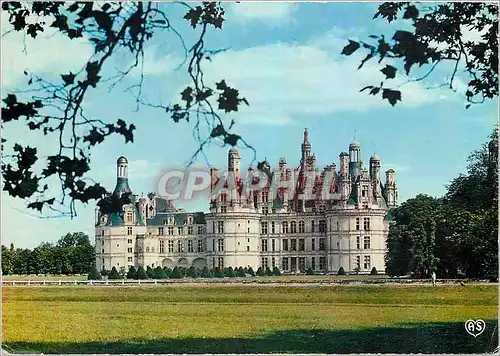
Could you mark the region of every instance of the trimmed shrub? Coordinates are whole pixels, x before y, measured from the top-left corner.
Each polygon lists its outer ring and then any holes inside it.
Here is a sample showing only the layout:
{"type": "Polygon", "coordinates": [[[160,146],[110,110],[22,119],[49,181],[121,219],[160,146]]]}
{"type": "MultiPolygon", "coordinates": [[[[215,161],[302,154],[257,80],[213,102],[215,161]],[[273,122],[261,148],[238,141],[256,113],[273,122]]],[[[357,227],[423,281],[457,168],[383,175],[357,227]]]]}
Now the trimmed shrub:
{"type": "Polygon", "coordinates": [[[147,266],[146,273],[149,278],[153,278],[154,276],[154,270],[149,266],[147,266]]]}
{"type": "Polygon", "coordinates": [[[228,267],[225,273],[226,278],[227,277],[234,278],[235,276],[235,275],[234,271],[232,267],[228,267]]]}
{"type": "Polygon", "coordinates": [[[103,268],[100,273],[102,277],[103,276],[107,276],[109,275],[109,271],[107,270],[103,267],[103,268]]]}
{"type": "Polygon", "coordinates": [[[142,280],[145,279],[149,279],[149,278],[146,272],[142,266],[139,266],[137,270],[137,275],[136,279],[142,280]]]}
{"type": "Polygon", "coordinates": [[[374,267],[373,267],[370,273],[370,275],[378,275],[378,272],[376,268],[374,267]]]}
{"type": "Polygon", "coordinates": [[[90,270],[90,273],[88,275],[88,280],[99,280],[101,279],[101,275],[95,266],[90,270]]]}
{"type": "Polygon", "coordinates": [[[309,267],[306,272],[305,274],[308,275],[314,275],[314,272],[312,268],[310,267],[309,267]]]}
{"type": "Polygon", "coordinates": [[[246,277],[246,274],[243,268],[241,267],[239,267],[237,271],[237,277],[246,277]]]}
{"type": "Polygon", "coordinates": [[[276,276],[280,276],[281,274],[281,273],[278,267],[276,266],[274,266],[272,273],[272,275],[276,276]]]}
{"type": "Polygon", "coordinates": [[[249,267],[248,270],[248,274],[249,274],[254,277],[255,275],[255,273],[253,269],[251,268],[253,267],[249,267]]]}
{"type": "Polygon", "coordinates": [[[273,274],[271,269],[268,267],[266,267],[265,274],[268,276],[272,276],[272,274],[273,274]]]}
{"type": "Polygon", "coordinates": [[[217,266],[214,270],[213,274],[215,278],[223,278],[224,276],[223,271],[218,267],[217,266]]]}
{"type": "Polygon", "coordinates": [[[137,279],[137,271],[134,266],[131,266],[131,267],[127,273],[126,278],[129,279],[137,279]]]}
{"type": "Polygon", "coordinates": [[[166,275],[163,269],[159,266],[154,269],[153,278],[156,279],[165,279],[166,277],[166,275]]]}
{"type": "Polygon", "coordinates": [[[249,271],[248,267],[244,267],[243,270],[245,274],[245,275],[249,273],[249,271]]]}
{"type": "Polygon", "coordinates": [[[346,275],[346,273],[343,267],[340,267],[340,268],[337,273],[337,275],[346,275]]]}
{"type": "Polygon", "coordinates": [[[108,279],[115,280],[120,279],[122,278],[118,272],[115,266],[113,266],[108,276],[108,279]]]}
{"type": "Polygon", "coordinates": [[[263,268],[261,267],[259,267],[256,273],[257,276],[265,276],[265,272],[263,268]]]}
{"type": "Polygon", "coordinates": [[[195,267],[193,266],[192,266],[188,269],[187,274],[187,276],[193,278],[197,278],[199,276],[197,271],[195,267]]]}
{"type": "Polygon", "coordinates": [[[188,270],[184,267],[178,267],[178,268],[180,272],[182,277],[183,277],[187,276],[187,272],[188,270]]]}
{"type": "Polygon", "coordinates": [[[180,267],[179,269],[176,265],[172,271],[170,278],[174,279],[178,279],[183,278],[183,274],[181,272],[180,267]]]}
{"type": "Polygon", "coordinates": [[[172,272],[172,269],[169,268],[165,266],[164,268],[163,266],[164,273],[165,271],[166,278],[169,278],[172,272]]]}
{"type": "Polygon", "coordinates": [[[210,272],[207,266],[206,266],[201,270],[200,275],[203,278],[210,278],[212,277],[210,272]]]}

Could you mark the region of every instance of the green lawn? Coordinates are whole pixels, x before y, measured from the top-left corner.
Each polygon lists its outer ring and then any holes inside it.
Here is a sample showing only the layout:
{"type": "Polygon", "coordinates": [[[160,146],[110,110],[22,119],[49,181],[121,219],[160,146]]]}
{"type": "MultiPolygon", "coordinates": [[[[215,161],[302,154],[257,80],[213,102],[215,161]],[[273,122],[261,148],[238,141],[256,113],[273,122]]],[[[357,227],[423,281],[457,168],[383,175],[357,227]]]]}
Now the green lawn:
{"type": "Polygon", "coordinates": [[[479,353],[493,350],[497,345],[498,336],[496,332],[498,296],[496,285],[440,286],[388,285],[366,286],[315,286],[201,285],[168,285],[170,286],[112,287],[3,287],[3,343],[7,350],[19,352],[70,353],[287,353],[402,353],[479,353]],[[486,331],[475,339],[465,332],[464,323],[467,319],[480,319],[486,320],[486,331]]]}

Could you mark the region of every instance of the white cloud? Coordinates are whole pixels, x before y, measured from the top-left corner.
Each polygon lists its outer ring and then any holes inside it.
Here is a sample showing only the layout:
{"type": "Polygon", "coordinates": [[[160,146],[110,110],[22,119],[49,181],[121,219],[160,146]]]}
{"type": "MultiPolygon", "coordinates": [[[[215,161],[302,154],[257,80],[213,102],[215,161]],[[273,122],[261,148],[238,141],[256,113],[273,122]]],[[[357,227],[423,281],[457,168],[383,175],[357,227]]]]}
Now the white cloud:
{"type": "Polygon", "coordinates": [[[30,36],[26,36],[24,42],[22,33],[13,32],[9,33],[5,31],[8,27],[8,14],[2,10],[1,18],[3,23],[2,30],[2,69],[1,67],[2,86],[7,87],[14,87],[18,85],[26,78],[23,73],[24,69],[37,74],[59,74],[71,71],[78,71],[86,62],[92,54],[92,46],[86,39],[77,39],[69,40],[66,36],[62,35],[55,29],[48,27],[34,39],[30,36]],[[26,48],[26,53],[23,52],[25,42],[26,48]]]}
{"type": "Polygon", "coordinates": [[[290,23],[293,19],[293,14],[298,7],[298,3],[284,2],[275,2],[242,2],[230,4],[230,10],[233,14],[228,19],[244,23],[252,21],[257,21],[266,23],[271,26],[275,26],[290,23]]]}

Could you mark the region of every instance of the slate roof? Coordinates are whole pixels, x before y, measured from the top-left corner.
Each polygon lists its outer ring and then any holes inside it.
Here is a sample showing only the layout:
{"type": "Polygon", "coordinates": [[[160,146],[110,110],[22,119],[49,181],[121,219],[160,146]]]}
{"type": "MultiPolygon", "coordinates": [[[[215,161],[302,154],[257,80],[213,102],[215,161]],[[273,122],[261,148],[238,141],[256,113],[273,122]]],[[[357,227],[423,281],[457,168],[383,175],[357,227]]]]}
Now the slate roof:
{"type": "Polygon", "coordinates": [[[205,215],[203,212],[186,213],[188,212],[173,212],[163,213],[159,212],[155,217],[146,220],[148,226],[164,226],[166,221],[168,221],[169,216],[174,216],[174,226],[183,226],[187,223],[188,215],[193,215],[193,224],[206,224],[205,215]]]}

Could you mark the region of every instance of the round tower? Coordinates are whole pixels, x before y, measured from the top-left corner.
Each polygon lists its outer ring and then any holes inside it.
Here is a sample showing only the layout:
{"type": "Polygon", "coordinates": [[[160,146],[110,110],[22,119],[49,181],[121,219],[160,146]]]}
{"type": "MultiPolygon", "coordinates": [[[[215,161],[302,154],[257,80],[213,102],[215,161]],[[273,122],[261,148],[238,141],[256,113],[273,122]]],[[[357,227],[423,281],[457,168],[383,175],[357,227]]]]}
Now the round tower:
{"type": "Polygon", "coordinates": [[[355,141],[353,141],[349,146],[349,174],[350,174],[352,178],[356,178],[361,172],[361,152],[359,143],[355,141]]]}
{"type": "Polygon", "coordinates": [[[125,193],[131,193],[131,190],[129,186],[128,179],[128,161],[125,156],[120,156],[117,161],[117,181],[115,189],[113,194],[120,196],[125,193]]]}

